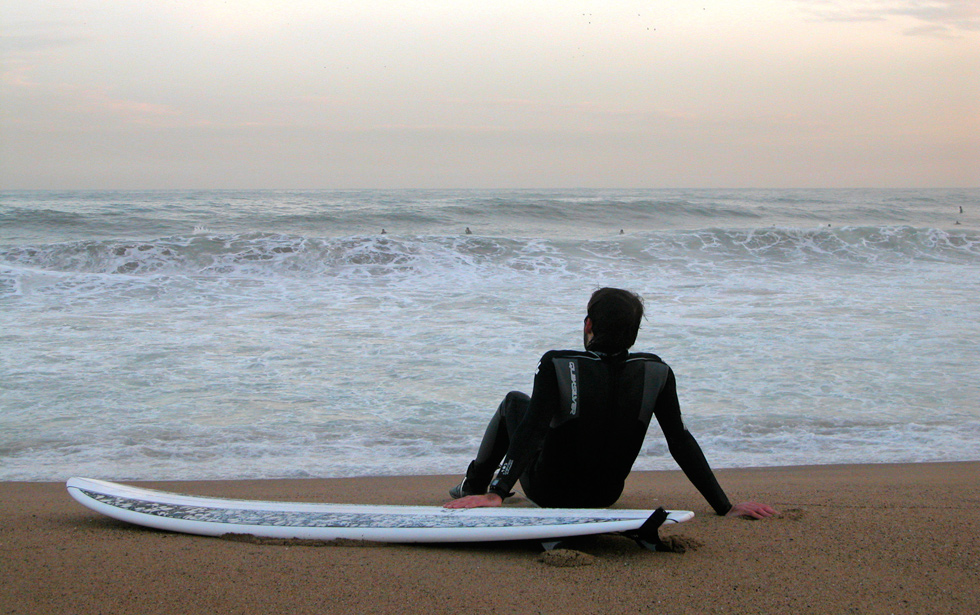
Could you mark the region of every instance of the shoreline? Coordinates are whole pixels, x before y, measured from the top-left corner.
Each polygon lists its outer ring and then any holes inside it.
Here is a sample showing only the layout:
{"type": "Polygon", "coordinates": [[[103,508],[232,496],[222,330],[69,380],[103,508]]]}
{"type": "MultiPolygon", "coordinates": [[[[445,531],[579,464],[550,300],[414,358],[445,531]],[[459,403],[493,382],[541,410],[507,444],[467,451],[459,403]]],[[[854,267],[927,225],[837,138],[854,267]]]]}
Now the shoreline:
{"type": "MultiPolygon", "coordinates": [[[[980,612],[980,461],[898,464],[826,465],[720,469],[715,472],[733,502],[751,499],[774,504],[781,517],[760,522],[716,517],[680,471],[633,472],[617,508],[669,508],[694,510],[694,520],[663,529],[663,536],[677,537],[696,547],[685,553],[647,553],[623,537],[599,536],[576,544],[585,565],[563,568],[542,560],[538,544],[517,542],[456,545],[400,545],[356,542],[312,547],[289,543],[275,545],[169,533],[141,528],[103,517],[73,501],[61,482],[0,482],[0,613],[201,612],[268,613],[446,613],[467,610],[476,612],[673,613],[969,613],[980,612]]],[[[430,505],[442,504],[458,476],[381,477],[191,481],[137,481],[140,486],[217,497],[279,500],[430,505]]],[[[507,506],[530,505],[521,499],[507,506]]]]}
{"type": "MultiPolygon", "coordinates": [[[[448,478],[457,482],[461,474],[402,474],[398,475],[380,474],[370,474],[351,476],[262,477],[238,478],[148,478],[132,479],[107,477],[100,474],[73,473],[62,479],[0,479],[0,489],[5,485],[21,485],[40,484],[63,485],[71,477],[81,477],[142,486],[147,487],[152,484],[163,485],[232,484],[245,482],[256,483],[270,482],[339,481],[354,481],[384,479],[415,479],[448,478]]],[[[819,463],[798,465],[794,464],[763,466],[717,467],[713,465],[712,470],[715,474],[727,472],[760,472],[784,470],[795,470],[804,471],[813,468],[909,467],[923,465],[927,466],[934,465],[980,464],[980,458],[957,460],[935,460],[900,462],[845,462],[819,463]]],[[[666,475],[679,470],[671,469],[660,469],[642,470],[634,469],[630,476],[643,474],[666,475]]],[[[519,483],[516,490],[520,493],[519,483]]],[[[617,504],[617,508],[624,507],[617,504]]]]}

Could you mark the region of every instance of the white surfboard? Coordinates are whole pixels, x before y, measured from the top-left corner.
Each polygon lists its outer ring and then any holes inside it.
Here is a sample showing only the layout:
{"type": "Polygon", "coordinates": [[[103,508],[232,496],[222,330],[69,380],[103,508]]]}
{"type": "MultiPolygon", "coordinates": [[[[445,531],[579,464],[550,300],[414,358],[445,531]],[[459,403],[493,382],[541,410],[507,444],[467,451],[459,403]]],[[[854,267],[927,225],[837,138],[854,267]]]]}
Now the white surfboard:
{"type": "Polygon", "coordinates": [[[68,491],[81,504],[104,515],[133,524],[175,532],[212,536],[246,534],[260,537],[321,540],[348,539],[401,543],[500,541],[505,540],[538,540],[556,542],[562,538],[605,533],[625,533],[650,548],[659,541],[656,529],[663,523],[679,523],[693,518],[694,512],[614,509],[475,508],[471,509],[448,509],[437,506],[326,504],[239,500],[193,496],[146,489],[99,480],[75,477],[66,482],[68,491]]]}

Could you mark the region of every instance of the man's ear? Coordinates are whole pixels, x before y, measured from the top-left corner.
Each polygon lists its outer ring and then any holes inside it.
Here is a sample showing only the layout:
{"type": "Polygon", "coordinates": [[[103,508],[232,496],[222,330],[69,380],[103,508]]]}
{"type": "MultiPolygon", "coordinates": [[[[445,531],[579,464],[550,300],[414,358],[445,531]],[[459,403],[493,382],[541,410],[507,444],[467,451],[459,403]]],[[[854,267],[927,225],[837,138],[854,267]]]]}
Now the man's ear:
{"type": "Polygon", "coordinates": [[[584,323],[584,333],[589,334],[593,333],[592,332],[593,325],[592,321],[590,317],[586,317],[584,323]]]}

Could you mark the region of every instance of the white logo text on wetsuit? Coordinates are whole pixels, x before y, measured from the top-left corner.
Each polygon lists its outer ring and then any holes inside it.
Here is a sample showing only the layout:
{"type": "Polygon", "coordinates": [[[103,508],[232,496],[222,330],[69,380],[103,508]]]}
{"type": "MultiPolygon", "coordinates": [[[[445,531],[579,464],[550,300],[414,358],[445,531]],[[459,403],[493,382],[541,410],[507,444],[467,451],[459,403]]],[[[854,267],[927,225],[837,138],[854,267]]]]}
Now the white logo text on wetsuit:
{"type": "Polygon", "coordinates": [[[571,394],[570,399],[570,415],[574,416],[577,414],[578,392],[576,364],[574,361],[569,361],[570,389],[571,394]]]}

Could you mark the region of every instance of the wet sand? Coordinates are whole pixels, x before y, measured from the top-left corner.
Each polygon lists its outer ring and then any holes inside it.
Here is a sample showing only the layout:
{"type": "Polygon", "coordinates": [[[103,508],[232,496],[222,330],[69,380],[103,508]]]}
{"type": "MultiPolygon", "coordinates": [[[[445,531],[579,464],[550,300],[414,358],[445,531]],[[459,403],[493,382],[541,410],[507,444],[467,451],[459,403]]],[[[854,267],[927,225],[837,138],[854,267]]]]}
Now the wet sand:
{"type": "MultiPolygon", "coordinates": [[[[527,542],[424,546],[345,542],[329,545],[275,544],[181,535],[140,528],[102,517],[74,502],[61,483],[0,483],[0,613],[477,613],[849,613],[980,614],[980,462],[893,465],[853,465],[720,470],[717,476],[733,500],[755,499],[773,504],[782,515],[762,522],[716,517],[680,472],[638,472],[633,475],[617,508],[689,508],[697,513],[695,520],[663,529],[662,534],[690,547],[685,553],[652,553],[617,535],[581,539],[572,550],[543,557],[539,544],[527,542]]],[[[457,477],[426,477],[139,483],[147,487],[205,495],[256,499],[440,505],[457,477]]],[[[507,505],[528,505],[519,499],[507,505]]]]}

